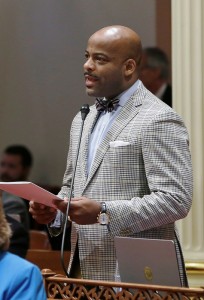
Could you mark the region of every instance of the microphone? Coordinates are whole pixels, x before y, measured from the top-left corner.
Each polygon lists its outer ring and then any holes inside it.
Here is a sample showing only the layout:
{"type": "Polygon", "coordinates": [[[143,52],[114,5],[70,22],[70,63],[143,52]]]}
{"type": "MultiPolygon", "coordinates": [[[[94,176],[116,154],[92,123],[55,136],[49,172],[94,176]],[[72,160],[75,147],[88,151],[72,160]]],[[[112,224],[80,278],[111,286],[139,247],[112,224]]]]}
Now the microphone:
{"type": "Polygon", "coordinates": [[[84,121],[87,115],[90,111],[89,106],[88,104],[84,104],[84,106],[83,104],[80,110],[81,112],[82,121],[84,121]]]}
{"type": "Polygon", "coordinates": [[[75,176],[79,153],[82,135],[84,124],[84,122],[90,110],[88,104],[83,104],[80,110],[81,111],[81,115],[82,121],[81,126],[78,143],[77,148],[77,152],[73,170],[72,179],[70,188],[70,192],[68,201],[67,206],[66,213],[64,217],[65,218],[64,221],[63,233],[61,247],[61,263],[65,273],[68,278],[70,277],[65,266],[64,261],[64,246],[65,236],[67,225],[69,210],[71,200],[73,191],[75,176]]]}

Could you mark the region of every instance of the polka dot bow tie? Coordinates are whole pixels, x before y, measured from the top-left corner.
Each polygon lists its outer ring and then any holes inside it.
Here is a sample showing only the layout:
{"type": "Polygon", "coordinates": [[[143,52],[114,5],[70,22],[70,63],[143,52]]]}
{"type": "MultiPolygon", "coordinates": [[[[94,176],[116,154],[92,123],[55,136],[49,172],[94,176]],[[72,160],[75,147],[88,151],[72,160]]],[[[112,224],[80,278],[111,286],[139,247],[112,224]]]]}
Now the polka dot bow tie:
{"type": "Polygon", "coordinates": [[[119,99],[115,98],[110,100],[108,100],[104,98],[96,98],[95,104],[96,106],[97,111],[103,112],[101,111],[109,112],[113,111],[113,110],[119,102],[119,99]]]}

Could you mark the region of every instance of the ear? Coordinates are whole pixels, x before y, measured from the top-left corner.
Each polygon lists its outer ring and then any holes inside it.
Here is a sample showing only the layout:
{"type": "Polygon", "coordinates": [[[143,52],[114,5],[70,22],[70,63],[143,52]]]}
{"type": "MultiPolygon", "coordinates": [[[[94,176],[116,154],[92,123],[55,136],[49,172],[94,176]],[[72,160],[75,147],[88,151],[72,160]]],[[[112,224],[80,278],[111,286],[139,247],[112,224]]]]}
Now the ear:
{"type": "Polygon", "coordinates": [[[133,74],[135,72],[137,65],[135,60],[133,59],[127,59],[125,62],[125,73],[124,71],[125,76],[129,76],[133,74]]]}

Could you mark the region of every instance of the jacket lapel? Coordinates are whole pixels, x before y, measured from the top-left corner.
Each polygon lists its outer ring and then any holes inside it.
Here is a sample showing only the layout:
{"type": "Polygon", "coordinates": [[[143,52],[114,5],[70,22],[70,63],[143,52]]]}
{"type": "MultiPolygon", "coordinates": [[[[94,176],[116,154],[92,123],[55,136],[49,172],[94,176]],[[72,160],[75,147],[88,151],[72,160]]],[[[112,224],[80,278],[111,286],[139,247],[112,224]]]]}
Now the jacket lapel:
{"type": "Polygon", "coordinates": [[[81,158],[80,162],[81,166],[80,168],[81,174],[82,175],[80,179],[85,180],[84,185],[87,179],[87,169],[88,151],[89,140],[93,127],[97,120],[98,114],[95,108],[95,106],[91,106],[93,107],[90,107],[90,111],[85,121],[83,130],[81,143],[80,147],[81,151],[81,158]]]}
{"type": "MultiPolygon", "coordinates": [[[[108,150],[109,149],[110,141],[114,141],[123,129],[139,111],[142,104],[142,101],[146,93],[146,88],[145,90],[142,84],[141,86],[130,98],[123,107],[120,112],[116,119],[114,121],[110,129],[101,143],[96,153],[90,172],[85,185],[84,190],[94,175],[101,163],[105,154],[108,150]]],[[[86,160],[84,156],[84,161],[87,161],[88,147],[88,142],[87,140],[86,151],[86,160]]],[[[89,133],[90,135],[91,133],[91,129],[89,133]]],[[[94,125],[95,120],[95,118],[93,123],[94,125]]],[[[91,128],[92,130],[92,125],[91,128]]]]}

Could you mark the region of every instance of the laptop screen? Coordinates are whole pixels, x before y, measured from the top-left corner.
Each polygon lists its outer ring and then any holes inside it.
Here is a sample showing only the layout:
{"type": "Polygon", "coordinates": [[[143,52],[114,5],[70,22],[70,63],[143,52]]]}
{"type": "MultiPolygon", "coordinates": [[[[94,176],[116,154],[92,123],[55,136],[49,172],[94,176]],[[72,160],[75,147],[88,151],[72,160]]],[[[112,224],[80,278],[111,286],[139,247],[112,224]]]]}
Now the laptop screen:
{"type": "Polygon", "coordinates": [[[116,253],[121,280],[122,282],[133,283],[158,285],[177,286],[181,286],[177,258],[175,248],[174,241],[170,240],[152,239],[145,239],[125,237],[115,237],[115,241],[116,253]]]}

